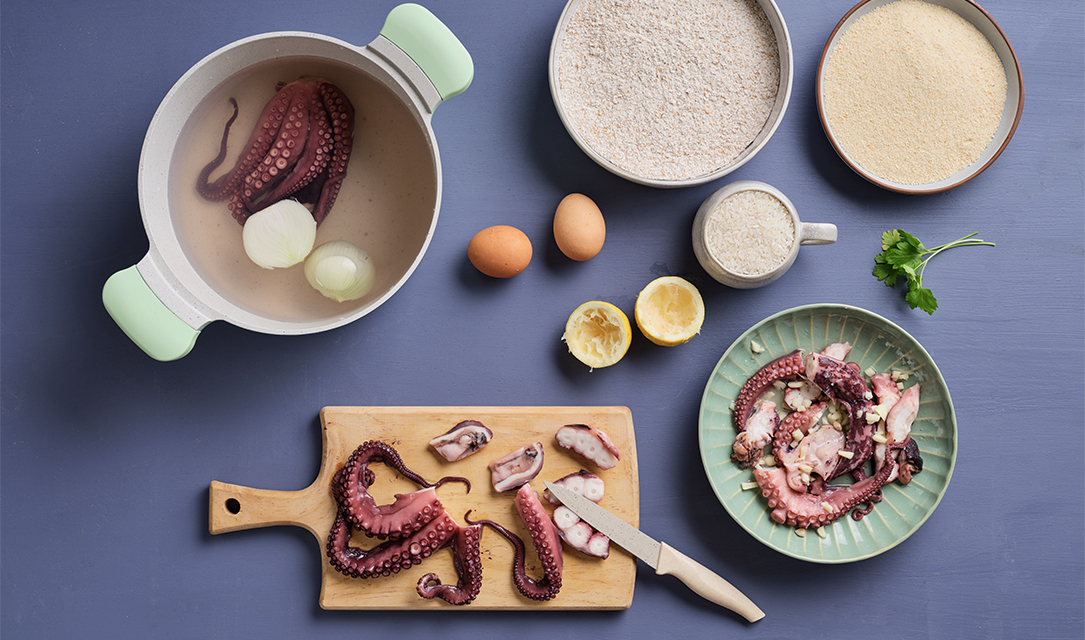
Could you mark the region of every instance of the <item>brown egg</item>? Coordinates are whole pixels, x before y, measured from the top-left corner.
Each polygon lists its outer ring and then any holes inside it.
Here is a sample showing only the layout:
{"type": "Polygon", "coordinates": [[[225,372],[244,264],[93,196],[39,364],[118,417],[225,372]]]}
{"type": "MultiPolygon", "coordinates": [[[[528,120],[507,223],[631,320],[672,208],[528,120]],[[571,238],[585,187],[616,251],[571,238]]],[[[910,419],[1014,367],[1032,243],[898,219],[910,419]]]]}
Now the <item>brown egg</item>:
{"type": "Polygon", "coordinates": [[[554,217],[553,230],[556,242],[560,250],[568,257],[577,261],[586,261],[597,255],[603,246],[606,232],[604,219],[598,206],[588,197],[577,193],[566,196],[559,204],[554,217]]]}
{"type": "Polygon", "coordinates": [[[508,278],[516,275],[527,267],[532,257],[532,249],[530,241],[526,235],[518,229],[507,225],[496,225],[478,232],[469,243],[468,256],[472,264],[481,272],[494,278],[508,278]]]}

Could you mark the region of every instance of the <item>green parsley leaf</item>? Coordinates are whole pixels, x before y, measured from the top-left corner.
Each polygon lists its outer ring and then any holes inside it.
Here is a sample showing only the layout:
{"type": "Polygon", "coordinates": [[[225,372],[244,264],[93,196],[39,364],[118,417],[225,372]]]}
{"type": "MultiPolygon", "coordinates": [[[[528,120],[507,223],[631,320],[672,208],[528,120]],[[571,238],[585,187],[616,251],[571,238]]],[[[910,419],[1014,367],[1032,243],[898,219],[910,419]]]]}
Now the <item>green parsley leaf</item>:
{"type": "Polygon", "coordinates": [[[976,232],[952,242],[929,249],[916,237],[900,229],[884,231],[881,236],[882,244],[882,252],[875,256],[875,264],[872,275],[890,287],[894,287],[899,279],[903,279],[907,284],[905,299],[913,310],[917,308],[932,314],[938,305],[936,298],[930,290],[923,287],[923,273],[930,259],[942,251],[953,247],[975,245],[995,246],[994,244],[973,238],[976,232]]]}

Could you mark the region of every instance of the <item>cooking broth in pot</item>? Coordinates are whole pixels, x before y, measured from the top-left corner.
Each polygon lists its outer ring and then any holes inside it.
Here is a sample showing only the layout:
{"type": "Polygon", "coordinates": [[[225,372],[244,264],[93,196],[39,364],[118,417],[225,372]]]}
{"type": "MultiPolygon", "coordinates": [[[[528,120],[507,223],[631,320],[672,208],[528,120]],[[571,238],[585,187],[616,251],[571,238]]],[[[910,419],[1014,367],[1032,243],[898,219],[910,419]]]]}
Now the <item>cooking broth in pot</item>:
{"type": "Polygon", "coordinates": [[[437,203],[437,161],[427,142],[425,127],[387,86],[361,70],[339,62],[310,57],[290,57],[255,65],[221,83],[194,111],[178,141],[171,164],[169,182],[170,217],[184,252],[199,276],[220,295],[236,305],[258,315],[288,322],[313,322],[347,315],[384,294],[404,276],[425,244],[437,203]],[[232,169],[248,140],[266,103],[274,96],[276,84],[313,76],[323,77],[344,91],[355,107],[354,143],[342,188],[330,212],[317,231],[316,246],[332,240],[347,240],[369,253],[376,267],[376,282],[371,293],[360,299],[337,304],[308,285],[301,263],[287,269],[266,270],[253,263],[244,252],[241,227],[230,214],[226,202],[209,202],[197,193],[195,186],[201,169],[218,154],[224,126],[234,112],[229,97],[237,101],[240,112],[230,131],[227,158],[210,177],[211,182],[232,169]]]}

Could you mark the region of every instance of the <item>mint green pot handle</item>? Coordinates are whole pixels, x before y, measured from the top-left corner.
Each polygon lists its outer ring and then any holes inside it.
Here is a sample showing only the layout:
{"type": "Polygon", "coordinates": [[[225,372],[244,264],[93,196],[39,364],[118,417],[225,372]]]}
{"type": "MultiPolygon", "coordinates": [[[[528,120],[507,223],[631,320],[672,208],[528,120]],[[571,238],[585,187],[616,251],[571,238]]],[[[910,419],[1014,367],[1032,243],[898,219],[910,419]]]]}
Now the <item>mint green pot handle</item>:
{"type": "Polygon", "coordinates": [[[468,51],[450,30],[428,10],[417,4],[410,3],[397,6],[389,13],[380,34],[404,51],[423,71],[440,95],[442,100],[458,95],[467,89],[473,79],[474,68],[472,59],[468,51]]]}
{"type": "Polygon", "coordinates": [[[103,302],[107,310],[117,324],[139,347],[156,360],[167,361],[179,359],[191,351],[200,331],[191,327],[169,309],[153,292],[135,266],[114,273],[103,286],[103,302]]]}

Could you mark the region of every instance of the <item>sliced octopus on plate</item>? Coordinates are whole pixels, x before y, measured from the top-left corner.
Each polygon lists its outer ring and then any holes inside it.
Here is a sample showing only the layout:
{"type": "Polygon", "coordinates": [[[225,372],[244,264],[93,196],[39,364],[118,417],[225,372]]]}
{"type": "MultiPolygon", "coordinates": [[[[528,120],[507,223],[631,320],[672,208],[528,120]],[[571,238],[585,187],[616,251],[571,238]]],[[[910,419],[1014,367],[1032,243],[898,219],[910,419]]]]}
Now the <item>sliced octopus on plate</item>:
{"type": "Polygon", "coordinates": [[[731,458],[742,467],[752,467],[755,483],[769,503],[772,520],[798,528],[821,527],[849,512],[858,520],[870,511],[881,498],[881,487],[895,480],[905,485],[913,474],[922,470],[922,458],[909,430],[918,412],[919,385],[915,385],[901,393],[893,376],[871,372],[869,382],[857,363],[844,360],[850,351],[849,343],[835,343],[818,352],[807,354],[800,349],[770,362],[754,373],[738,392],[732,413],[736,432],[731,458]],[[776,404],[766,396],[775,389],[782,393],[784,416],[778,415],[776,404]],[[771,454],[764,457],[764,448],[771,443],[771,454]],[[843,477],[850,477],[852,484],[839,484],[843,477]],[[838,411],[837,419],[827,418],[838,411]]]}

